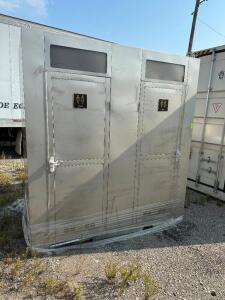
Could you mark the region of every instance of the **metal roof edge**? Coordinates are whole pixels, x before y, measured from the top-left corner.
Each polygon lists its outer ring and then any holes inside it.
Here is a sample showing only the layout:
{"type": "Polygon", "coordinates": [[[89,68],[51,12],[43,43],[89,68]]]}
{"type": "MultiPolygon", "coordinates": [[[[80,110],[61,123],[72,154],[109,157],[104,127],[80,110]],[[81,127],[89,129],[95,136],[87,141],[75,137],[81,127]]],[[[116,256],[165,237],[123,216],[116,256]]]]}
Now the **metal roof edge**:
{"type": "Polygon", "coordinates": [[[8,24],[11,20],[11,25],[19,26],[25,26],[25,27],[29,25],[42,29],[44,29],[47,31],[63,32],[66,33],[74,35],[74,34],[77,35],[89,38],[96,40],[102,41],[115,44],[115,43],[110,41],[87,35],[75,32],[68,30],[62,29],[44,24],[24,19],[18,18],[13,16],[2,14],[0,14],[0,22],[4,22],[8,24]]]}
{"type": "Polygon", "coordinates": [[[220,45],[222,46],[217,46],[205,49],[193,51],[193,55],[196,57],[200,57],[204,56],[211,55],[213,50],[215,50],[215,53],[225,52],[225,45],[220,45]]]}

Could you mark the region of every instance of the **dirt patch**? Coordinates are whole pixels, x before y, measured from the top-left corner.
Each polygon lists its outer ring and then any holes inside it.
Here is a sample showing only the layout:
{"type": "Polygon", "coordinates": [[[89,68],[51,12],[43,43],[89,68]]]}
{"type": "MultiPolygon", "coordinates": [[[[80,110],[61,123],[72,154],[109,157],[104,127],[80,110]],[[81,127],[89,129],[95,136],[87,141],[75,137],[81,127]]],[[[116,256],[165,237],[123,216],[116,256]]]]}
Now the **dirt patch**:
{"type": "Polygon", "coordinates": [[[25,160],[23,159],[0,159],[0,185],[11,184],[15,182],[21,182],[26,180],[25,164],[25,160]]]}

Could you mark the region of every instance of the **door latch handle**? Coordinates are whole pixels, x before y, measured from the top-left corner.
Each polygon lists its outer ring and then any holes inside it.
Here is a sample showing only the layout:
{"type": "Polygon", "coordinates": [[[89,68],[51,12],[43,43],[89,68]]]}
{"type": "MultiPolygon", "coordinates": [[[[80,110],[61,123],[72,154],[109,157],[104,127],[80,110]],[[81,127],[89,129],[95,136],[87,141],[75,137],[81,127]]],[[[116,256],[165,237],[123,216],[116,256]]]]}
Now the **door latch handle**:
{"type": "Polygon", "coordinates": [[[61,163],[61,161],[57,160],[56,161],[54,156],[51,156],[49,159],[49,169],[50,173],[54,173],[56,169],[56,167],[58,167],[61,163]]]}

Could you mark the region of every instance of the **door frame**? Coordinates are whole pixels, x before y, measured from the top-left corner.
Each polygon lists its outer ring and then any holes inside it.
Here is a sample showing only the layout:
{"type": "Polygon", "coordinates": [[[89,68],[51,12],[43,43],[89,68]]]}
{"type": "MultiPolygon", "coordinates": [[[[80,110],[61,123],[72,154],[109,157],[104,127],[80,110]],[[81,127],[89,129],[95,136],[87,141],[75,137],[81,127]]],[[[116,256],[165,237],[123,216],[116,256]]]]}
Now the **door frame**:
{"type": "MultiPolygon", "coordinates": [[[[150,88],[155,87],[162,87],[174,90],[181,89],[181,108],[180,112],[178,130],[177,132],[176,147],[177,150],[176,153],[167,155],[168,158],[174,158],[174,164],[178,166],[176,166],[176,172],[179,172],[179,167],[178,165],[180,161],[181,147],[181,141],[183,126],[183,120],[185,108],[185,99],[187,91],[187,85],[185,82],[179,83],[169,82],[165,82],[157,80],[141,80],[140,100],[139,109],[139,113],[138,118],[139,120],[137,146],[137,158],[136,156],[137,164],[137,174],[136,178],[137,192],[136,196],[137,206],[138,207],[139,200],[140,194],[140,184],[141,180],[140,176],[141,160],[143,159],[141,151],[141,147],[143,134],[144,108],[145,90],[147,84],[150,88]]],[[[154,157],[150,153],[148,159],[160,159],[160,154],[154,157]]],[[[164,156],[162,159],[166,157],[164,156]]]]}
{"type": "MultiPolygon", "coordinates": [[[[110,94],[111,78],[102,76],[100,77],[91,75],[62,72],[53,71],[45,71],[45,114],[46,122],[45,126],[46,132],[46,164],[48,167],[46,171],[47,183],[47,218],[48,222],[54,224],[57,222],[55,213],[50,213],[50,211],[55,209],[56,202],[55,201],[55,178],[56,172],[50,172],[49,163],[50,158],[55,156],[54,131],[54,117],[53,106],[52,83],[52,79],[64,79],[88,82],[94,82],[104,84],[105,88],[105,110],[104,143],[104,159],[99,163],[102,163],[104,172],[102,208],[102,213],[107,210],[108,183],[109,161],[109,137],[110,139],[109,131],[110,119],[109,121],[110,105],[110,94]]],[[[48,229],[49,235],[49,239],[52,243],[52,239],[56,240],[56,226],[53,226],[55,232],[54,237],[50,236],[50,231],[52,235],[52,230],[48,229]]],[[[73,161],[63,161],[60,163],[64,166],[67,166],[71,164],[75,165],[77,161],[73,161]]]]}

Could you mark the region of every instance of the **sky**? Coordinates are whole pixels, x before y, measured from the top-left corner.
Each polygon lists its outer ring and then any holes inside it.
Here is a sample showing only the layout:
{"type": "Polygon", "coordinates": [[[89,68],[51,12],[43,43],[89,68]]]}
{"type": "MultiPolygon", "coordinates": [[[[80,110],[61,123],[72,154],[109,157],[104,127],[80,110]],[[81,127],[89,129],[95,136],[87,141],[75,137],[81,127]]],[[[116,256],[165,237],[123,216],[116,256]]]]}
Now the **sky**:
{"type": "MultiPolygon", "coordinates": [[[[195,4],[195,0],[63,0],[0,0],[0,13],[5,14],[72,31],[126,45],[160,51],[185,55],[187,51],[189,37],[192,19],[192,14],[195,4]]],[[[225,44],[225,0],[209,0],[202,3],[199,12],[199,18],[197,22],[193,49],[198,50],[220,45],[225,44]]]]}

